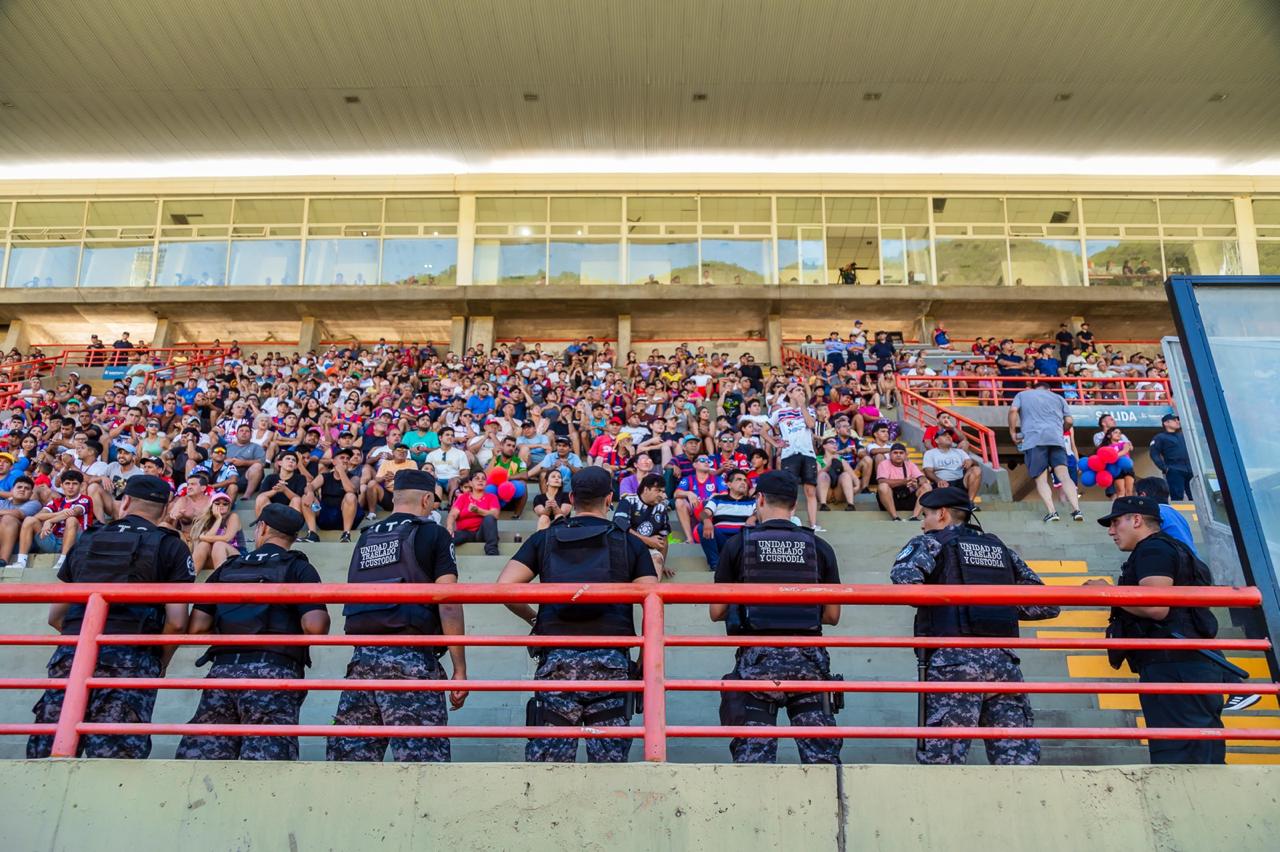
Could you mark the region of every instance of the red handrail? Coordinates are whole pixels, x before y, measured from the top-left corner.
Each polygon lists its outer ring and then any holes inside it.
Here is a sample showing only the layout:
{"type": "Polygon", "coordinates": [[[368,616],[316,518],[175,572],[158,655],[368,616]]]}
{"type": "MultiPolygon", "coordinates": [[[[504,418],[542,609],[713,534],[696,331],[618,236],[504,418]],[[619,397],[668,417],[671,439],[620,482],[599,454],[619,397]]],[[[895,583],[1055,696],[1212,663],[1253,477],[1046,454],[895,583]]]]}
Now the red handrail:
{"type": "Polygon", "coordinates": [[[954,405],[962,400],[971,403],[994,405],[1008,404],[1010,395],[1029,388],[1039,382],[1045,382],[1058,392],[1075,394],[1069,401],[1073,405],[1124,406],[1170,405],[1172,400],[1168,378],[1155,377],[1048,377],[1026,376],[936,376],[898,375],[900,389],[914,391],[938,403],[954,405]]]}
{"type": "Polygon", "coordinates": [[[901,402],[901,416],[904,421],[916,423],[922,430],[938,424],[940,416],[945,413],[952,417],[959,432],[969,445],[969,451],[980,457],[984,463],[993,468],[1000,468],[996,434],[992,428],[977,422],[953,410],[945,408],[935,399],[929,399],[910,389],[901,376],[898,376],[898,389],[901,402]]]}
{"type": "MultiPolygon", "coordinates": [[[[643,740],[646,761],[664,761],[670,737],[974,738],[1280,740],[1280,729],[918,727],[914,726],[754,727],[667,725],[665,703],[667,691],[751,691],[759,688],[759,681],[708,679],[667,680],[664,656],[667,647],[743,646],[757,644],[845,647],[1061,647],[1066,640],[903,637],[667,636],[664,607],[670,604],[749,603],[904,605],[977,604],[1032,605],[1260,606],[1261,596],[1256,588],[972,586],[625,584],[446,585],[250,584],[36,584],[0,587],[0,603],[83,603],[87,607],[79,636],[0,636],[2,645],[75,645],[75,655],[67,678],[0,678],[0,689],[65,689],[61,713],[56,724],[0,724],[0,734],[54,734],[53,756],[72,757],[85,734],[153,734],[419,737],[617,737],[643,740]],[[96,722],[84,721],[92,689],[386,690],[407,691],[615,691],[644,693],[644,727],[414,726],[342,725],[256,725],[96,722]],[[642,647],[642,681],[497,680],[493,681],[101,677],[94,674],[100,646],[107,645],[409,645],[642,647]],[[227,603],[248,601],[279,603],[393,602],[438,603],[637,603],[643,606],[642,636],[487,636],[103,635],[109,603],[227,603]]],[[[941,682],[939,681],[770,681],[771,690],[861,693],[1221,694],[1223,683],[941,682]]],[[[1091,639],[1089,648],[1207,648],[1262,651],[1272,648],[1267,639],[1091,639]]],[[[1250,693],[1280,695],[1280,685],[1249,683],[1250,693]]]]}
{"type": "Polygon", "coordinates": [[[797,349],[786,347],[782,347],[781,352],[784,364],[790,361],[794,361],[804,368],[813,372],[820,372],[825,369],[826,362],[806,354],[797,349]]]}

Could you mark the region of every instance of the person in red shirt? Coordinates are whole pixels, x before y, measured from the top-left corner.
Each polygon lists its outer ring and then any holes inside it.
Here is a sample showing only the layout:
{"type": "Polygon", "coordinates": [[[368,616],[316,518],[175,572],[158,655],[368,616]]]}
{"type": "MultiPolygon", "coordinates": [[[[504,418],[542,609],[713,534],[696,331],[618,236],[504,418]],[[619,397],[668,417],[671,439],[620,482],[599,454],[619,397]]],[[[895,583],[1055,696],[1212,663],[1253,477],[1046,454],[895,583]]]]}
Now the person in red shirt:
{"type": "Polygon", "coordinates": [[[736,435],[729,431],[723,431],[718,436],[717,452],[712,457],[713,469],[722,477],[732,470],[748,471],[751,465],[747,455],[737,449],[736,435]]]}
{"type": "Polygon", "coordinates": [[[968,451],[968,442],[956,427],[956,422],[952,416],[944,412],[939,415],[937,424],[927,427],[924,432],[923,441],[926,448],[937,448],[937,436],[940,431],[945,431],[951,434],[955,447],[968,451]]]}
{"type": "Polygon", "coordinates": [[[486,475],[482,470],[471,474],[466,487],[456,496],[446,520],[446,528],[452,536],[455,545],[483,540],[485,555],[494,556],[499,554],[497,521],[500,510],[499,500],[496,494],[486,492],[486,475]]]}
{"type": "Polygon", "coordinates": [[[33,548],[38,552],[60,554],[54,568],[59,570],[80,533],[92,523],[92,503],[89,497],[82,493],[84,478],[80,471],[68,470],[63,474],[60,484],[63,494],[54,496],[41,511],[24,520],[20,531],[19,552],[15,562],[16,567],[25,567],[33,548]]]}

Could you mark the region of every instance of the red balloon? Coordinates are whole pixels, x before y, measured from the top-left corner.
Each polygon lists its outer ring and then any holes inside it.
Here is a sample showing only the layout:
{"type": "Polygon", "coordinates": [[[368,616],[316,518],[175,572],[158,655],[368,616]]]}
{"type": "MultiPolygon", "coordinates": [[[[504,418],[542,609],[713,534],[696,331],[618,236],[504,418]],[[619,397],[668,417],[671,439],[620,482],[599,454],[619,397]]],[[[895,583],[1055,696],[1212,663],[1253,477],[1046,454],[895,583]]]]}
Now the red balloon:
{"type": "Polygon", "coordinates": [[[1090,469],[1098,473],[1104,472],[1107,464],[1100,453],[1089,458],[1087,464],[1090,469]]]}
{"type": "Polygon", "coordinates": [[[1096,485],[1104,489],[1111,486],[1114,482],[1114,478],[1111,473],[1105,470],[1102,470],[1096,474],[1096,485]]]}
{"type": "Polygon", "coordinates": [[[516,489],[514,483],[510,481],[505,481],[498,485],[497,491],[499,499],[504,503],[509,501],[514,497],[516,489]]]}
{"type": "Polygon", "coordinates": [[[1119,453],[1116,447],[1108,445],[1099,448],[1097,454],[1103,461],[1105,466],[1113,463],[1117,461],[1119,457],[1119,453]]]}
{"type": "Polygon", "coordinates": [[[501,486],[500,485],[507,482],[508,478],[508,470],[500,465],[489,470],[487,474],[487,483],[501,486]]]}

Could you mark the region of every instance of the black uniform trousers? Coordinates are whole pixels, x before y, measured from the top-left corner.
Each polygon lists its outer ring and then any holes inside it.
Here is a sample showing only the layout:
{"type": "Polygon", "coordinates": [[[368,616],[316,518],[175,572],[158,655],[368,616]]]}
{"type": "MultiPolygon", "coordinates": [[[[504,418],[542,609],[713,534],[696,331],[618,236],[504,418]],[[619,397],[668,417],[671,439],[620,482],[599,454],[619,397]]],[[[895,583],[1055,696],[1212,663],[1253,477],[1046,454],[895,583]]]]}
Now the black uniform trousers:
{"type": "MultiPolygon", "coordinates": [[[[1221,717],[1224,701],[1222,693],[1189,695],[1141,694],[1139,698],[1147,728],[1223,728],[1221,717]]],[[[1222,740],[1149,740],[1150,761],[1154,764],[1225,764],[1226,742],[1222,740]]],[[[1143,665],[1138,673],[1142,683],[1208,683],[1225,682],[1226,672],[1219,665],[1206,661],[1156,662],[1143,665]]]]}

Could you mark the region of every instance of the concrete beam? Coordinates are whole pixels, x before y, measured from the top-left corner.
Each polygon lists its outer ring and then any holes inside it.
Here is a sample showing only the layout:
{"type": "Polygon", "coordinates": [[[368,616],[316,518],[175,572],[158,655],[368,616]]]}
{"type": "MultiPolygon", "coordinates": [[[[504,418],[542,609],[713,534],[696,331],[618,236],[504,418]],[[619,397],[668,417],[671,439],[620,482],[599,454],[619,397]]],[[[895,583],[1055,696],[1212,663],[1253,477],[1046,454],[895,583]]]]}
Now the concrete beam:
{"type": "Polygon", "coordinates": [[[15,319],[10,322],[5,338],[0,346],[5,354],[15,349],[24,353],[30,348],[29,331],[25,321],[21,319],[15,319]]]}
{"type": "Polygon", "coordinates": [[[936,319],[927,313],[919,317],[918,322],[918,339],[924,344],[929,346],[932,342],[932,333],[936,323],[936,319]]]}
{"type": "Polygon", "coordinates": [[[467,338],[467,347],[479,346],[487,353],[494,343],[494,316],[472,316],[468,319],[467,338]]]}
{"type": "Polygon", "coordinates": [[[323,338],[324,332],[323,323],[314,316],[305,316],[301,319],[298,335],[298,352],[318,351],[320,342],[323,338]]]}
{"type": "Polygon", "coordinates": [[[449,345],[450,350],[460,354],[467,348],[466,340],[467,328],[467,317],[463,315],[456,315],[451,317],[451,321],[449,345]]]}
{"type": "Polygon", "coordinates": [[[150,345],[155,348],[165,348],[170,346],[175,335],[176,329],[175,324],[171,323],[169,319],[162,317],[158,317],[156,323],[155,328],[151,337],[150,345]]]}
{"type": "Polygon", "coordinates": [[[766,318],[766,337],[768,345],[768,362],[773,365],[779,365],[783,364],[782,353],[782,347],[783,337],[782,332],[781,315],[771,314],[766,318]]]}
{"type": "Polygon", "coordinates": [[[616,335],[617,341],[616,352],[617,350],[616,364],[626,364],[627,355],[632,349],[632,322],[630,314],[619,314],[617,320],[617,331],[616,335]]]}

